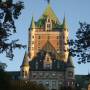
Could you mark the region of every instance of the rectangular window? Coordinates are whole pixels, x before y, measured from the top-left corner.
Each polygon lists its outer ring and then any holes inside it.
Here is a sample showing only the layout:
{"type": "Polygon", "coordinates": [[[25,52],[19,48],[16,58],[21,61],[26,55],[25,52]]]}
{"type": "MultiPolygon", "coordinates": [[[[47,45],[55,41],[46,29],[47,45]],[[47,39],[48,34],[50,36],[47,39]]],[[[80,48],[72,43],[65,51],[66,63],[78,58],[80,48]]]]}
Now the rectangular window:
{"type": "Polygon", "coordinates": [[[34,50],[34,47],[32,47],[32,50],[34,50]]]}
{"type": "Polygon", "coordinates": [[[49,81],[46,81],[46,85],[49,86],[49,81]]]}
{"type": "Polygon", "coordinates": [[[40,51],[40,46],[38,46],[38,51],[40,51]]]}
{"type": "Polygon", "coordinates": [[[53,89],[56,88],[56,81],[52,81],[52,85],[53,89]]]}
{"type": "Polygon", "coordinates": [[[34,44],[34,41],[32,41],[32,44],[34,44]]]}
{"type": "Polygon", "coordinates": [[[50,26],[52,25],[48,24],[47,23],[47,28],[51,29],[50,28],[50,26]]]}
{"type": "Polygon", "coordinates": [[[50,19],[48,19],[48,22],[50,22],[50,19]]]}
{"type": "Polygon", "coordinates": [[[34,36],[31,37],[34,39],[34,36]]]}
{"type": "Polygon", "coordinates": [[[40,37],[42,36],[38,36],[38,39],[42,38],[40,37]]]}
{"type": "Polygon", "coordinates": [[[71,71],[69,71],[68,74],[69,77],[72,77],[73,76],[73,72],[71,71]]]}
{"type": "Polygon", "coordinates": [[[38,41],[38,45],[40,46],[40,41],[38,41]]]}

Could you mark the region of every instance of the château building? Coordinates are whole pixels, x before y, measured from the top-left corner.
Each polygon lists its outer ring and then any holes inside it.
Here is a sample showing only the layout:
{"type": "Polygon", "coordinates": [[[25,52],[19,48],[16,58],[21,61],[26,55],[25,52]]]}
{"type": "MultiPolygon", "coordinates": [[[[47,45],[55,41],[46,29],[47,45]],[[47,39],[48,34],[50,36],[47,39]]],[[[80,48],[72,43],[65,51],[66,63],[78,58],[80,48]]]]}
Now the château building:
{"type": "Polygon", "coordinates": [[[65,15],[62,22],[58,19],[51,7],[50,4],[48,4],[44,12],[40,18],[36,21],[35,21],[33,16],[32,18],[30,27],[28,31],[29,38],[28,43],[28,52],[25,53],[23,61],[21,66],[20,77],[23,80],[30,80],[39,84],[43,84],[45,86],[50,90],[60,90],[58,89],[62,86],[74,86],[75,78],[74,71],[74,67],[73,63],[72,58],[69,53],[68,36],[68,28],[66,22],[66,20],[65,15]]]}

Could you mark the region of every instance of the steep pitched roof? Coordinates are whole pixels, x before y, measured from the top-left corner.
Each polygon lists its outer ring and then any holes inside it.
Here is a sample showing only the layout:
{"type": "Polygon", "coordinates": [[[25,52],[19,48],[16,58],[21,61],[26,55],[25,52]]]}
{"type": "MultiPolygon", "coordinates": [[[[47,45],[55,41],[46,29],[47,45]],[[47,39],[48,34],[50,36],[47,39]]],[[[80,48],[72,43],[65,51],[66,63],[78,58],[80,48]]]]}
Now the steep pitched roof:
{"type": "Polygon", "coordinates": [[[42,50],[46,51],[47,52],[56,52],[56,50],[55,49],[49,41],[48,40],[44,46],[43,46],[42,50]]]}
{"type": "Polygon", "coordinates": [[[64,15],[63,23],[63,27],[65,30],[68,29],[66,22],[66,17],[64,15]]]}
{"type": "Polygon", "coordinates": [[[48,17],[52,20],[58,22],[56,23],[60,23],[57,17],[51,7],[49,3],[45,10],[42,16],[40,17],[43,18],[48,17]]]}
{"type": "Polygon", "coordinates": [[[34,17],[32,17],[30,28],[32,29],[36,27],[35,26],[34,17]]]}
{"type": "Polygon", "coordinates": [[[25,66],[29,66],[28,57],[27,59],[27,54],[26,51],[24,57],[21,67],[25,66]]]}

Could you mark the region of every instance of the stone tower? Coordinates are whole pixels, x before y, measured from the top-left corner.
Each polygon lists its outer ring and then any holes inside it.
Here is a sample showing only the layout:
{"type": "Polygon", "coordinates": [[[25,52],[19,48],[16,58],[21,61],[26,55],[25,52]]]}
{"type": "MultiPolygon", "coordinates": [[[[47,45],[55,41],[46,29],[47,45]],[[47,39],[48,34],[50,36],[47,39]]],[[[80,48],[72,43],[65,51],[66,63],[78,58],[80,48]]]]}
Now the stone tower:
{"type": "Polygon", "coordinates": [[[75,77],[74,70],[74,65],[72,59],[72,55],[71,57],[69,53],[68,60],[66,67],[66,75],[65,73],[66,77],[65,75],[66,81],[65,82],[66,86],[73,86],[74,84],[75,83],[71,81],[74,81],[75,77]]]}
{"type": "Polygon", "coordinates": [[[29,78],[30,70],[30,66],[29,65],[27,53],[25,52],[24,58],[21,66],[21,68],[20,72],[21,70],[20,75],[21,79],[26,80],[30,79],[29,78]]]}

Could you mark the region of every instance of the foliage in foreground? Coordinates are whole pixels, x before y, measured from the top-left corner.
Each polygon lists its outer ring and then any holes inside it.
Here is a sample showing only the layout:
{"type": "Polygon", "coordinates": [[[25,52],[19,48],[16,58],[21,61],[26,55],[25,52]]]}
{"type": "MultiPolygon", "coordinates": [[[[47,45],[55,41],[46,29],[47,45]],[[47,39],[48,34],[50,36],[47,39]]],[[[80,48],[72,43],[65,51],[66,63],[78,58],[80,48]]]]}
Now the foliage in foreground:
{"type": "Polygon", "coordinates": [[[71,52],[73,56],[77,56],[79,60],[78,62],[79,64],[83,63],[90,62],[90,24],[80,22],[79,24],[80,26],[76,33],[76,39],[74,40],[70,40],[70,45],[71,47],[70,52],[71,52]]]}
{"type": "Polygon", "coordinates": [[[10,57],[8,58],[13,59],[14,55],[13,53],[13,49],[18,48],[19,48],[23,47],[24,49],[25,45],[22,45],[16,42],[20,41],[18,39],[14,40],[10,39],[13,34],[16,33],[15,19],[19,19],[18,18],[21,13],[21,11],[24,7],[23,2],[17,1],[19,2],[13,3],[13,0],[5,0],[7,1],[0,0],[0,53],[1,53],[5,52],[7,57],[10,57]]]}

